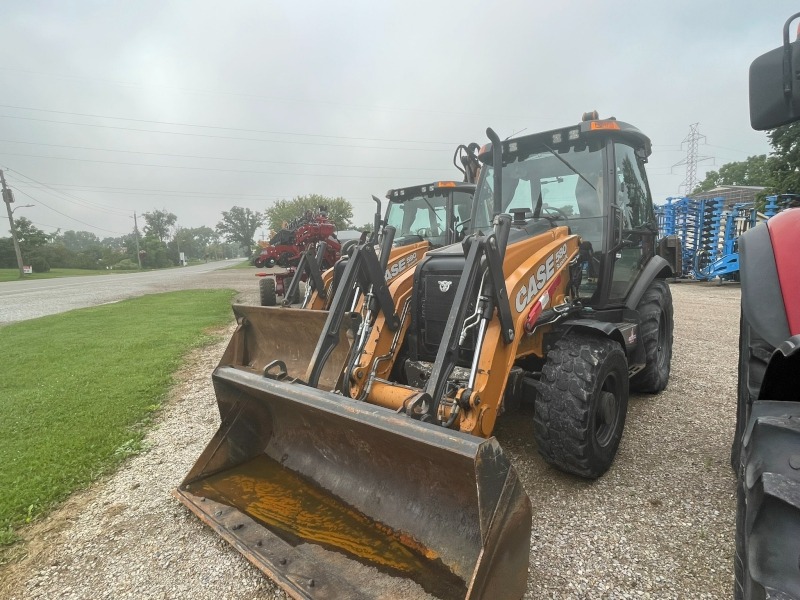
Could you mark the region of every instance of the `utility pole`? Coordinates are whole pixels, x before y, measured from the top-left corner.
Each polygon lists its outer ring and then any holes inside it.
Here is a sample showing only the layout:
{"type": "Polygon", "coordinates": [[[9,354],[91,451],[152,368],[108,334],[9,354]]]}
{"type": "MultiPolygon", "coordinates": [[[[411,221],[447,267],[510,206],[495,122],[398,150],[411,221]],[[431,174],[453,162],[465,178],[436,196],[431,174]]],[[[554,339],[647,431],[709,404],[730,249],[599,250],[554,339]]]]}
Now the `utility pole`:
{"type": "Polygon", "coordinates": [[[0,169],[0,184],[2,184],[2,197],[7,207],[8,217],[10,225],[10,229],[18,265],[20,278],[24,278],[24,270],[21,252],[16,234],[16,230],[13,218],[13,212],[10,205],[14,200],[13,193],[7,186],[3,171],[0,169]]]}
{"type": "Polygon", "coordinates": [[[140,270],[142,269],[140,252],[139,241],[139,236],[137,216],[136,212],[134,210],[134,216],[133,216],[135,224],[136,253],[137,255],[138,266],[140,270]]]}

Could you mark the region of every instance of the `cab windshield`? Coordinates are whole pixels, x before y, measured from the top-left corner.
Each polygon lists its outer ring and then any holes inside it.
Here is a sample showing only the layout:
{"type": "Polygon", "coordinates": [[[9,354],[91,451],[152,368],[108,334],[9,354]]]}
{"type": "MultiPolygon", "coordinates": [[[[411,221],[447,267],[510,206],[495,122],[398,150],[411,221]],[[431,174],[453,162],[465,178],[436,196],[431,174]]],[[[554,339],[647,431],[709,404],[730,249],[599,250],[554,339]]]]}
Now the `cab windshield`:
{"type": "MultiPolygon", "coordinates": [[[[573,233],[579,233],[583,239],[591,242],[595,251],[603,247],[604,230],[603,198],[604,188],[602,175],[603,151],[601,146],[591,147],[584,144],[581,150],[571,147],[551,151],[544,147],[528,156],[522,156],[504,165],[502,173],[502,203],[501,212],[510,214],[524,208],[526,220],[536,216],[550,218],[556,225],[568,225],[573,233]]],[[[493,167],[485,164],[477,193],[475,223],[476,229],[489,230],[493,213],[493,167]]]]}
{"type": "MultiPolygon", "coordinates": [[[[435,246],[440,246],[446,243],[448,222],[447,214],[448,195],[414,196],[408,196],[399,201],[390,201],[387,211],[386,220],[387,224],[396,228],[395,245],[403,245],[417,241],[428,241],[435,246]]],[[[457,191],[452,192],[455,226],[468,220],[471,206],[471,195],[464,192],[457,191]]]]}

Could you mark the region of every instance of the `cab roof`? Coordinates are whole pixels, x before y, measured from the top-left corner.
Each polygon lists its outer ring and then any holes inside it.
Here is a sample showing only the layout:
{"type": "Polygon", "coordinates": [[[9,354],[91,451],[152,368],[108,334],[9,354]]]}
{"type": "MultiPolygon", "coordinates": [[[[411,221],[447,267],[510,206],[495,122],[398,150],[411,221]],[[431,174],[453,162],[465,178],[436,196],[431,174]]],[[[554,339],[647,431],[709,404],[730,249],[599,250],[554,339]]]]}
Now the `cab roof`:
{"type": "MultiPolygon", "coordinates": [[[[517,156],[526,156],[546,146],[554,150],[579,144],[583,142],[588,143],[611,137],[629,142],[635,147],[643,147],[647,157],[652,151],[650,139],[636,127],[628,123],[619,121],[612,117],[608,119],[597,119],[587,120],[577,124],[551,130],[508,139],[502,142],[504,158],[511,158],[517,156]]],[[[488,143],[480,149],[479,160],[485,164],[492,164],[492,144],[488,143]]]]}
{"type": "Polygon", "coordinates": [[[401,188],[391,189],[386,193],[386,198],[392,202],[399,203],[411,198],[423,196],[433,197],[443,195],[452,191],[460,191],[474,194],[477,184],[458,181],[443,180],[426,184],[401,188]]]}

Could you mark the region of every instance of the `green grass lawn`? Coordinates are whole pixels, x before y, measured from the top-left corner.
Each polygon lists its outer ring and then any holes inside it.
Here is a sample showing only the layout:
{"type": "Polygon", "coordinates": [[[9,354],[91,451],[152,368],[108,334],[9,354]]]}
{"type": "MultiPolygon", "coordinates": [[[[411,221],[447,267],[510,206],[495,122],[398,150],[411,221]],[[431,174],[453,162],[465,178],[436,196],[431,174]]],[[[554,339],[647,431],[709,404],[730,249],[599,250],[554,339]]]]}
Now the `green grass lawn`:
{"type": "Polygon", "coordinates": [[[231,320],[232,290],[197,290],[151,295],[118,303],[17,323],[0,328],[0,346],[4,354],[0,366],[0,547],[16,540],[15,529],[37,518],[69,495],[109,471],[140,448],[149,416],[158,409],[172,383],[172,377],[188,350],[213,340],[208,331],[231,320]]]}

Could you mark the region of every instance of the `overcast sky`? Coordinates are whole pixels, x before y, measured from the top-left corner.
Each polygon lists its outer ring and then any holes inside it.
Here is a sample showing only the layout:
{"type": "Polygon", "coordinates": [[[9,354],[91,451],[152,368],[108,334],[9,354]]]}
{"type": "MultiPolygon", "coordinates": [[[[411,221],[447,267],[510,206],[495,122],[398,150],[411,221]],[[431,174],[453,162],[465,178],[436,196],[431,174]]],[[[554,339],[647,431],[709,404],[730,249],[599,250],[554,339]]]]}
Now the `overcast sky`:
{"type": "MultiPolygon", "coordinates": [[[[685,140],[694,122],[706,138],[698,153],[711,158],[698,164],[698,181],[708,169],[769,151],[766,135],[749,129],[747,80],[749,64],[757,55],[780,45],[783,22],[799,8],[796,1],[523,1],[505,2],[373,1],[357,2],[139,0],[134,2],[5,0],[0,5],[3,30],[0,40],[0,163],[16,193],[18,212],[46,231],[85,230],[104,238],[132,232],[134,214],[163,208],[176,214],[180,227],[216,226],[222,211],[238,205],[261,211],[276,200],[314,193],[343,197],[353,202],[356,225],[371,221],[372,194],[382,196],[391,188],[461,177],[451,164],[457,143],[484,142],[487,125],[505,137],[521,131],[532,133],[578,122],[583,112],[593,109],[636,125],[654,141],[648,172],[655,202],[677,194],[686,176],[685,166],[671,167],[687,157],[685,140]]],[[[4,236],[9,226],[4,216],[0,226],[4,236]]]]}

